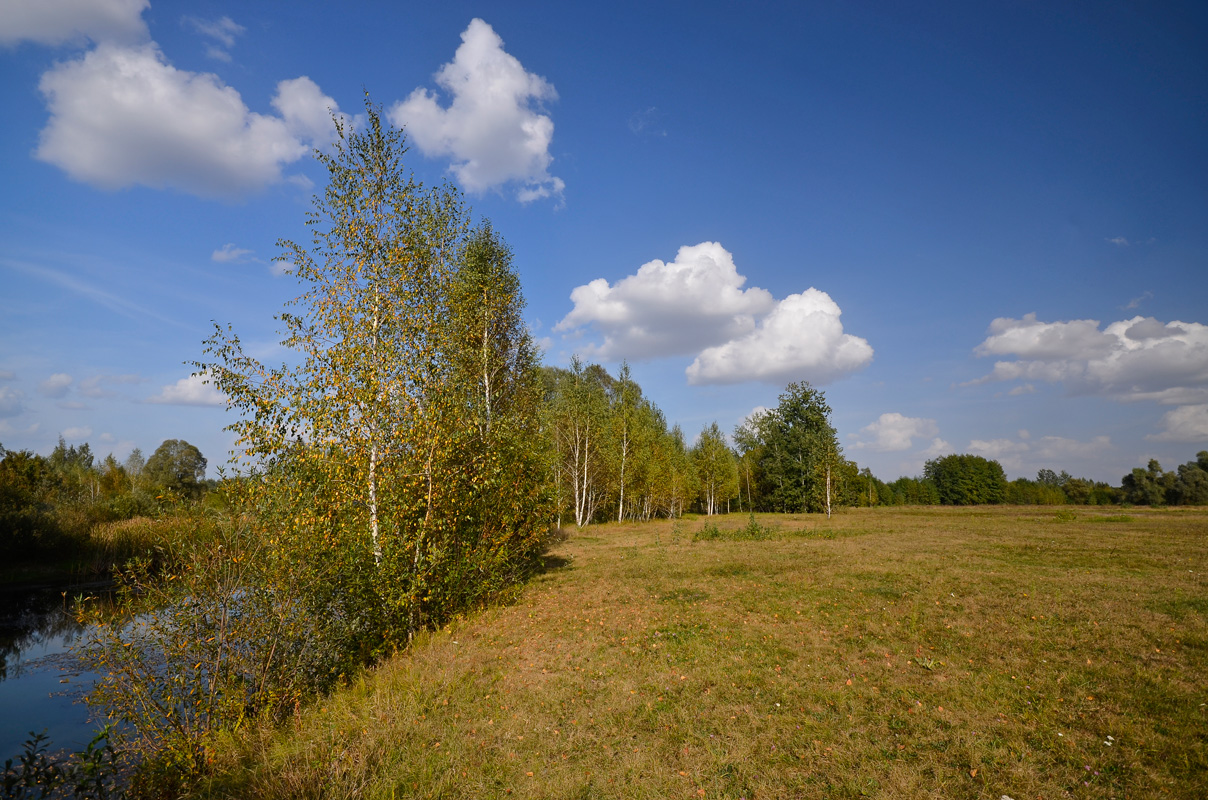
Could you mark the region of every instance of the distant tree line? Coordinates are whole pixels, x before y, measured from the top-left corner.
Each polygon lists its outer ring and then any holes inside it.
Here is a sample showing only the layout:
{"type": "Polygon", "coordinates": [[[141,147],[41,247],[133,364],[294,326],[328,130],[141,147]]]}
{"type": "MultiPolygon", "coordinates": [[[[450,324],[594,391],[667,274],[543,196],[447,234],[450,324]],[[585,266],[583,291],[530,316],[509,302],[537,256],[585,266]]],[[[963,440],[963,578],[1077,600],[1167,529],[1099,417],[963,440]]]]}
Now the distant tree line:
{"type": "Polygon", "coordinates": [[[1106,483],[1072,477],[1066,472],[1056,473],[1049,469],[1041,469],[1035,479],[1021,478],[1008,481],[998,461],[971,454],[954,454],[926,461],[922,476],[910,477],[904,476],[888,483],[882,482],[866,471],[861,473],[867,495],[861,498],[861,505],[969,505],[992,504],[1030,505],[1109,505],[1121,502],[1121,490],[1106,483]]]}
{"type": "Polygon", "coordinates": [[[1129,474],[1123,477],[1121,490],[1123,501],[1139,505],[1163,506],[1168,505],[1208,505],[1208,451],[1199,451],[1195,460],[1181,465],[1173,472],[1163,471],[1158,461],[1150,459],[1146,469],[1136,468],[1129,474]]]}
{"type": "Polygon", "coordinates": [[[0,444],[0,550],[15,560],[67,553],[80,547],[96,524],[146,516],[156,516],[169,509],[199,501],[212,484],[205,481],[206,460],[196,447],[182,440],[166,440],[146,459],[137,447],[120,463],[112,454],[97,462],[89,444],[69,445],[62,438],[48,457],[25,450],[7,450],[0,444]]]}

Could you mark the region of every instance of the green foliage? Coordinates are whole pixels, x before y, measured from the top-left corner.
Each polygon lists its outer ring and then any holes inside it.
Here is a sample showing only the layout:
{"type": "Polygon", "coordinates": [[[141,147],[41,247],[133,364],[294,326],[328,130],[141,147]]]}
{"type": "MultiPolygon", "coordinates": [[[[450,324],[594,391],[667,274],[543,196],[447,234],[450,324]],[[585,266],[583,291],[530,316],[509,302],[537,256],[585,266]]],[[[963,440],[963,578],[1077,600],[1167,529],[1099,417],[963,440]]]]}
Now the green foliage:
{"type": "Polygon", "coordinates": [[[1151,459],[1145,469],[1136,468],[1122,479],[1121,491],[1123,502],[1139,505],[1161,506],[1168,505],[1208,505],[1208,451],[1199,451],[1196,459],[1179,466],[1175,472],[1163,471],[1158,461],[1151,459]]]}
{"type": "Polygon", "coordinates": [[[87,668],[101,675],[88,700],[125,724],[115,736],[125,749],[138,753],[153,768],[169,767],[188,776],[202,768],[203,747],[216,731],[236,727],[258,714],[280,717],[315,692],[331,687],[339,676],[359,664],[346,646],[350,628],[366,623],[341,611],[356,611],[340,601],[353,588],[341,583],[326,560],[290,560],[271,548],[245,515],[196,518],[163,543],[155,557],[134,559],[118,573],[118,612],[84,608],[81,620],[89,623],[90,638],[80,651],[87,668]]]}
{"type": "Polygon", "coordinates": [[[1065,505],[1068,497],[1058,484],[1052,483],[1042,480],[1033,481],[1025,478],[1019,478],[1008,483],[1005,495],[1005,502],[1010,504],[1023,505],[1065,505]]]}
{"type": "Polygon", "coordinates": [[[142,474],[140,453],[136,450],[124,466],[111,455],[97,464],[88,444],[69,445],[61,438],[48,458],[31,452],[0,449],[0,548],[13,563],[94,562],[98,554],[93,533],[99,526],[140,516],[156,516],[179,502],[198,497],[204,487],[196,484],[187,495],[162,489],[166,496],[156,497],[153,488],[142,474]]]}
{"type": "Polygon", "coordinates": [[[782,537],[782,532],[770,526],[760,524],[752,511],[745,526],[734,528],[722,528],[712,521],[705,522],[692,536],[692,541],[763,541],[782,537]]]}
{"type": "MultiPolygon", "coordinates": [[[[485,223],[472,231],[459,195],[447,185],[426,191],[403,167],[403,134],[382,124],[379,110],[367,104],[367,124],[354,131],[337,121],[338,140],[331,151],[317,154],[330,179],[309,217],[312,246],[280,242],[303,291],[280,316],[291,361],[272,368],[247,355],[234,331],[217,327],[196,367],[227,395],[235,411],[239,474],[197,510],[197,529],[166,544],[155,560],[134,561],[120,575],[122,619],[97,619],[97,633],[87,652],[93,668],[104,675],[91,700],[132,725],[122,733],[146,759],[147,768],[190,778],[202,769],[206,749],[218,735],[262,716],[275,721],[376,658],[405,646],[416,633],[512,589],[533,567],[551,519],[539,411],[541,390],[535,350],[522,320],[523,300],[507,244],[485,223]]],[[[163,485],[183,495],[204,471],[204,459],[184,442],[168,442],[144,464],[108,465],[114,483],[137,471],[136,483],[163,485]]]]}
{"type": "Polygon", "coordinates": [[[89,743],[84,751],[64,757],[54,757],[49,752],[50,742],[44,733],[31,732],[16,766],[11,759],[6,760],[0,786],[0,798],[7,800],[30,800],[34,798],[76,798],[80,800],[106,800],[123,796],[120,788],[121,759],[109,741],[113,726],[105,726],[89,743]]]}
{"type": "Polygon", "coordinates": [[[727,502],[738,495],[738,473],[736,457],[725,441],[725,437],[717,423],[713,423],[703,429],[697,442],[690,453],[696,472],[702,509],[708,516],[721,512],[723,503],[727,502]]]}
{"type": "Polygon", "coordinates": [[[206,345],[213,362],[196,364],[220,386],[244,417],[232,425],[248,466],[272,465],[259,475],[277,504],[288,508],[278,546],[306,554],[339,553],[341,573],[368,576],[365,615],[381,615],[384,625],[363,645],[371,650],[403,644],[417,631],[513,580],[540,542],[548,520],[536,399],[539,395],[535,352],[521,318],[523,302],[510,251],[488,224],[471,231],[460,196],[448,185],[426,190],[404,167],[402,132],[385,127],[376,108],[367,106],[367,126],[355,132],[338,123],[334,151],[317,155],[330,179],[311,216],[312,246],[281,242],[304,292],[280,318],[288,329],[283,345],[298,354],[298,366],[265,367],[244,353],[237,336],[220,328],[206,345]]]}
{"type": "Polygon", "coordinates": [[[940,499],[938,490],[934,482],[926,478],[903,476],[888,485],[893,495],[894,500],[893,505],[940,505],[940,499]]]}
{"type": "Polygon", "coordinates": [[[49,461],[28,451],[6,451],[0,463],[0,548],[11,557],[18,557],[56,552],[64,538],[53,512],[53,499],[54,476],[49,461]]]}
{"type": "Polygon", "coordinates": [[[547,440],[550,483],[559,526],[563,512],[570,514],[579,527],[602,518],[645,520],[657,515],[672,517],[681,515],[697,493],[696,470],[678,427],[668,430],[663,413],[645,397],[624,363],[615,379],[598,364],[585,365],[576,355],[568,369],[545,367],[542,373],[545,393],[543,429],[547,440]]]}
{"type": "Polygon", "coordinates": [[[569,370],[547,368],[545,374],[547,389],[547,414],[546,429],[552,445],[554,492],[559,501],[558,512],[565,508],[569,510],[576,525],[581,527],[591,522],[606,498],[609,466],[606,446],[608,426],[608,392],[613,378],[599,365],[585,365],[574,355],[569,370]]]}
{"type": "Polygon", "coordinates": [[[741,483],[745,483],[749,506],[755,509],[781,512],[830,511],[835,505],[855,502],[858,467],[843,457],[836,432],[830,422],[831,409],[823,393],[806,382],[788,384],[780,396],[778,406],[774,409],[755,414],[736,429],[734,438],[740,452],[741,483]]]}
{"type": "MultiPolygon", "coordinates": [[[[183,440],[170,439],[164,441],[146,462],[141,471],[141,478],[158,491],[174,492],[184,497],[195,499],[199,497],[204,487],[204,480],[207,462],[197,447],[183,440]]],[[[110,469],[115,472],[118,468],[115,463],[110,469]]],[[[116,475],[112,480],[121,480],[116,475]]]]}
{"type": "Polygon", "coordinates": [[[1002,467],[998,462],[979,456],[967,455],[951,455],[928,461],[924,467],[924,477],[934,484],[940,503],[946,505],[998,504],[1006,501],[1007,483],[1002,467]]]}

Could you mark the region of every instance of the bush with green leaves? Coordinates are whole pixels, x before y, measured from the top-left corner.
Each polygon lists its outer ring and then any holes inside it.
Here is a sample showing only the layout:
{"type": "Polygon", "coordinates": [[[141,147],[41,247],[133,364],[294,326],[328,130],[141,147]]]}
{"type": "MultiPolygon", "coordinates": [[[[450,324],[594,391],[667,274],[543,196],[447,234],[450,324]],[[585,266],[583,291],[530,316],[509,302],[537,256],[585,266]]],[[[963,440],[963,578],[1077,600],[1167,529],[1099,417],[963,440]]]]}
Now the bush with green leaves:
{"type": "Polygon", "coordinates": [[[4,800],[31,800],[35,798],[74,798],[78,800],[107,800],[124,796],[121,786],[123,763],[121,757],[109,741],[113,727],[107,726],[96,734],[83,752],[62,756],[51,755],[51,744],[45,733],[31,733],[16,764],[10,759],[6,760],[0,784],[0,797],[4,800]]]}

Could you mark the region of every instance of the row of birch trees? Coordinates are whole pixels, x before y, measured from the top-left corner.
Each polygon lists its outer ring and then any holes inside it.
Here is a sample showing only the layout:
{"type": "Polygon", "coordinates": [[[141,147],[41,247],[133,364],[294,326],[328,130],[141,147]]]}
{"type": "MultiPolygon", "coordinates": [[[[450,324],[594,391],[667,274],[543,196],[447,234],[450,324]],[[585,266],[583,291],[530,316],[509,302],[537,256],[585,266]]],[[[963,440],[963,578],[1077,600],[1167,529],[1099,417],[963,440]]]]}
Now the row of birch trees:
{"type": "Polygon", "coordinates": [[[692,509],[709,515],[737,510],[831,513],[837,506],[858,504],[861,487],[857,465],[843,457],[824,394],[804,382],[788,385],[776,408],[756,412],[734,431],[733,446],[715,421],[701,430],[689,446],[679,426],[668,427],[663,414],[643,393],[624,363],[615,378],[598,364],[585,364],[575,357],[567,369],[544,367],[544,424],[555,524],[561,526],[565,520],[579,526],[603,520],[643,520],[658,516],[671,518],[692,509]]]}
{"type": "Polygon", "coordinates": [[[598,364],[586,365],[576,356],[567,368],[547,367],[543,370],[544,385],[543,412],[549,487],[557,527],[569,522],[579,526],[608,519],[637,520],[681,515],[696,500],[698,484],[689,449],[678,426],[668,427],[662,411],[644,395],[624,363],[615,378],[598,364]]]}

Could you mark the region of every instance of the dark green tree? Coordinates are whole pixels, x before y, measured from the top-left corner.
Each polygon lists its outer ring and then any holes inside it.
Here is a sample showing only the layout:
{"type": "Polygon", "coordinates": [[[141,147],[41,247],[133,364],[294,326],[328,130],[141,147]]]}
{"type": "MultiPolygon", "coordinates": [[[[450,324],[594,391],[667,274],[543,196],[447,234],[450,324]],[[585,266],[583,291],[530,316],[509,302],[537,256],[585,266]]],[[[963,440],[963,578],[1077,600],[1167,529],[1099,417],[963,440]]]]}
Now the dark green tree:
{"type": "Polygon", "coordinates": [[[164,441],[146,462],[142,470],[143,477],[154,486],[176,492],[186,497],[196,498],[202,492],[207,462],[197,447],[183,440],[171,439],[164,441]]]}
{"type": "Polygon", "coordinates": [[[1135,467],[1131,473],[1123,477],[1122,482],[1123,498],[1125,502],[1139,505],[1162,506],[1169,502],[1168,493],[1173,490],[1177,479],[1176,473],[1164,472],[1157,459],[1150,459],[1145,469],[1135,467]]]}
{"type": "Polygon", "coordinates": [[[1188,462],[1178,467],[1177,472],[1177,479],[1170,493],[1170,500],[1171,504],[1188,505],[1208,505],[1208,451],[1200,451],[1197,455],[1197,460],[1188,462]]]}
{"type": "Polygon", "coordinates": [[[1002,466],[996,461],[969,454],[947,456],[926,462],[924,469],[924,477],[935,485],[941,505],[955,505],[997,504],[1006,501],[1007,483],[1002,466]]]}
{"type": "Polygon", "coordinates": [[[753,415],[734,432],[743,458],[755,461],[747,475],[759,474],[760,482],[756,507],[771,511],[796,512],[826,510],[828,497],[832,504],[836,501],[835,480],[849,471],[838,467],[844,462],[836,431],[830,423],[831,410],[822,391],[813,388],[807,381],[788,384],[780,396],[777,408],[753,415]]]}
{"type": "Polygon", "coordinates": [[[903,476],[889,484],[889,489],[893,492],[895,505],[940,505],[940,496],[936,485],[932,480],[925,478],[903,476]]]}
{"type": "Polygon", "coordinates": [[[0,449],[4,456],[0,460],[0,551],[11,559],[35,555],[57,545],[59,530],[54,517],[53,495],[54,473],[46,458],[26,450],[5,450],[0,449]]]}

